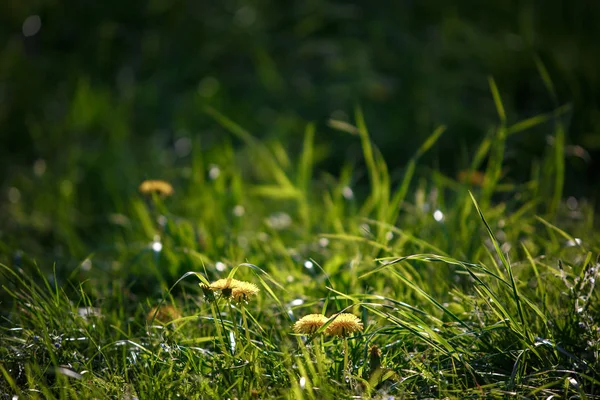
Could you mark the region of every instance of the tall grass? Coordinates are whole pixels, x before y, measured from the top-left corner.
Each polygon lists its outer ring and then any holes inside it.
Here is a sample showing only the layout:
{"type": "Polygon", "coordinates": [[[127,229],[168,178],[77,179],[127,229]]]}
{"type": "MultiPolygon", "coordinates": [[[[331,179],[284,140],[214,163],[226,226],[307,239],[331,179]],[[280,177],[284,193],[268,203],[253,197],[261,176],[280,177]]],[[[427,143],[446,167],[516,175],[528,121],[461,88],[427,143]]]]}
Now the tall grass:
{"type": "MultiPolygon", "coordinates": [[[[363,198],[352,182],[360,172],[345,166],[338,178],[317,171],[323,152],[316,144],[316,125],[307,124],[300,153],[289,153],[283,143],[262,142],[219,111],[207,108],[206,113],[234,139],[208,153],[195,141],[187,165],[161,172],[176,187],[173,197],[144,196],[107,187],[103,197],[115,208],[109,215],[94,216],[109,226],[93,246],[78,234],[71,217],[76,189],[43,206],[61,216],[55,221],[70,254],[86,254],[74,263],[53,266],[53,257],[35,258],[26,255],[1,267],[4,280],[0,392],[32,398],[267,398],[343,398],[358,397],[441,398],[519,397],[597,398],[599,369],[598,297],[594,289],[598,273],[599,238],[593,229],[593,211],[584,204],[572,211],[561,201],[564,176],[564,128],[556,121],[552,145],[542,160],[532,160],[531,180],[517,183],[504,175],[506,149],[513,136],[558,118],[562,109],[515,123],[506,115],[496,82],[489,80],[499,119],[467,162],[468,168],[459,180],[419,163],[447,129],[440,125],[415,151],[399,175],[392,174],[368,132],[365,114],[356,108],[354,124],[330,120],[330,126],[356,136],[362,147],[369,189],[363,198]],[[325,335],[325,328],[308,337],[294,334],[292,326],[302,316],[313,313],[334,315],[340,312],[354,313],[364,323],[364,330],[344,339],[325,335]],[[210,282],[227,277],[255,283],[260,291],[246,301],[235,302],[226,293],[210,290],[210,282]]],[[[141,176],[134,165],[128,164],[126,176],[141,176]]]]}

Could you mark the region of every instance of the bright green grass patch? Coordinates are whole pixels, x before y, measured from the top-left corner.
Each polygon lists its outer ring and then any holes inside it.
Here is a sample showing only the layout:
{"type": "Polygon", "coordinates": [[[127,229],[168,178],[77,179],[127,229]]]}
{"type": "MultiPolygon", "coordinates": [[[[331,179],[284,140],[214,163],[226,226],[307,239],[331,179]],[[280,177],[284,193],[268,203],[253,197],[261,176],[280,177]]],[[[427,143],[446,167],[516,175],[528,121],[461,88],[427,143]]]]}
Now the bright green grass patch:
{"type": "Polygon", "coordinates": [[[503,177],[505,147],[511,135],[526,134],[526,129],[549,120],[549,115],[509,125],[494,81],[489,81],[501,122],[484,137],[461,180],[419,167],[419,160],[446,130],[440,126],[425,140],[400,175],[392,175],[369,135],[362,111],[356,110],[356,125],[332,120],[330,124],[356,136],[361,143],[370,186],[364,197],[353,192],[357,172],[347,165],[338,177],[314,174],[316,160],[323,155],[315,145],[315,126],[307,125],[300,155],[288,154],[282,144],[262,142],[216,110],[207,110],[214,120],[246,145],[238,150],[229,145],[210,155],[194,149],[189,166],[162,174],[173,182],[175,193],[167,197],[107,191],[116,212],[103,217],[111,229],[98,234],[99,242],[92,247],[80,238],[69,213],[73,212],[72,189],[64,188],[52,208],[68,254],[91,251],[74,265],[53,265],[53,258],[32,260],[28,255],[1,267],[4,281],[0,392],[36,398],[348,398],[355,397],[440,398],[523,397],[595,398],[598,394],[600,365],[599,301],[594,288],[599,272],[599,237],[594,231],[593,210],[584,203],[568,207],[561,201],[564,148],[563,127],[556,124],[555,139],[544,160],[533,160],[530,181],[514,183],[503,177]],[[334,315],[353,312],[364,326],[347,337],[328,336],[326,324],[308,337],[293,333],[293,324],[306,314],[334,315]],[[211,290],[210,283],[228,277],[252,283],[260,290],[237,298],[232,287],[211,290]]]}

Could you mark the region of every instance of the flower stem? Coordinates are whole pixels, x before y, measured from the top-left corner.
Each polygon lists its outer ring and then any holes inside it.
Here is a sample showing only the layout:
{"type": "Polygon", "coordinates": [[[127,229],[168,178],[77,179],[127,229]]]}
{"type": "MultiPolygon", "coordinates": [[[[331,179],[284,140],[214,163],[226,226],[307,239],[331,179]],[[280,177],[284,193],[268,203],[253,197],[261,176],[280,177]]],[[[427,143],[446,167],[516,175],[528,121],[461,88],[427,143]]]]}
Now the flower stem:
{"type": "Polygon", "coordinates": [[[217,333],[217,336],[222,347],[225,352],[227,351],[228,346],[227,346],[223,337],[222,327],[224,331],[224,326],[218,309],[218,305],[216,305],[216,301],[210,303],[211,312],[217,333]]]}
{"type": "Polygon", "coordinates": [[[248,345],[250,345],[251,341],[250,337],[249,332],[245,308],[242,304],[241,307],[242,319],[243,327],[248,345]]]}
{"type": "Polygon", "coordinates": [[[350,371],[348,370],[349,366],[348,344],[347,338],[345,336],[343,340],[344,342],[344,362],[343,373],[345,378],[350,376],[350,371]]]}
{"type": "Polygon", "coordinates": [[[319,374],[323,376],[324,372],[324,359],[325,361],[322,345],[322,341],[320,337],[316,337],[313,342],[313,346],[314,350],[316,366],[319,373],[319,374]]]}

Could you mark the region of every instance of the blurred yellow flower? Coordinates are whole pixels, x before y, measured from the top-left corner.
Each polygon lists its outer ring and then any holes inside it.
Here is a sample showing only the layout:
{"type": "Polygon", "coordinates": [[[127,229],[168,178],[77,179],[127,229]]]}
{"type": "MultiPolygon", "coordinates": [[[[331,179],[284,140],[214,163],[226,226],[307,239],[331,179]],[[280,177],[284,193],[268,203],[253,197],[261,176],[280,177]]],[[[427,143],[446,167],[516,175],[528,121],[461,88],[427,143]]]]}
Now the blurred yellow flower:
{"type": "Polygon", "coordinates": [[[156,193],[165,196],[169,196],[173,194],[174,190],[171,184],[165,181],[161,180],[146,180],[141,183],[139,187],[139,191],[143,194],[149,194],[156,193]]]}
{"type": "Polygon", "coordinates": [[[148,313],[146,317],[148,322],[156,321],[160,323],[165,324],[178,319],[182,317],[180,313],[174,306],[170,305],[161,305],[160,307],[156,306],[151,309],[148,313]]]}
{"type": "Polygon", "coordinates": [[[332,320],[325,330],[326,334],[331,336],[346,337],[357,331],[363,331],[363,325],[359,318],[354,315],[350,313],[342,313],[331,317],[332,320]]]}
{"type": "Polygon", "coordinates": [[[328,318],[321,314],[310,314],[303,317],[295,323],[293,328],[294,332],[305,335],[313,334],[319,330],[328,320],[328,318]]]}

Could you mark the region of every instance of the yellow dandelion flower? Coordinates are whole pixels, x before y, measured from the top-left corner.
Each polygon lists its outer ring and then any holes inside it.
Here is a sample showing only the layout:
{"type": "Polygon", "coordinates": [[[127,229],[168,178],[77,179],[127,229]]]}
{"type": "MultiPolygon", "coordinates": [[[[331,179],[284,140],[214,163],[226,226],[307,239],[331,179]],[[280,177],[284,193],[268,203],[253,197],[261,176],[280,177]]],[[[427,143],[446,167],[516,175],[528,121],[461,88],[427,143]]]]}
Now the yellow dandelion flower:
{"type": "Polygon", "coordinates": [[[294,332],[305,335],[313,334],[319,330],[328,320],[328,318],[321,314],[310,314],[303,317],[295,323],[293,328],[294,332]]]}
{"type": "Polygon", "coordinates": [[[212,291],[218,291],[231,290],[238,285],[239,285],[240,281],[236,279],[232,278],[223,278],[225,279],[220,279],[210,284],[209,287],[212,291]]]}
{"type": "Polygon", "coordinates": [[[363,325],[359,318],[352,314],[348,313],[342,313],[332,317],[332,320],[325,330],[326,334],[331,336],[346,337],[357,331],[363,331],[363,325]]]}
{"type": "Polygon", "coordinates": [[[226,278],[224,279],[220,279],[210,284],[209,289],[213,291],[220,291],[224,297],[232,297],[234,300],[239,301],[245,300],[259,292],[258,287],[254,284],[232,278],[226,278]]]}
{"type": "Polygon", "coordinates": [[[255,284],[247,282],[242,281],[238,281],[237,286],[233,287],[231,295],[234,300],[239,301],[248,300],[248,298],[258,293],[259,289],[255,284]]]}
{"type": "Polygon", "coordinates": [[[380,348],[375,344],[370,346],[368,350],[369,352],[369,359],[370,367],[371,371],[374,371],[381,366],[381,362],[382,352],[380,348]]]}
{"type": "Polygon", "coordinates": [[[143,194],[149,194],[156,193],[165,196],[169,196],[173,194],[174,190],[171,184],[165,181],[161,180],[146,180],[141,183],[139,187],[139,191],[143,194]]]}
{"type": "Polygon", "coordinates": [[[181,318],[181,314],[174,306],[170,305],[163,305],[159,307],[155,305],[148,313],[146,317],[148,322],[157,321],[161,323],[165,324],[178,319],[181,318]]]}
{"type": "Polygon", "coordinates": [[[460,182],[470,184],[476,186],[483,186],[485,182],[485,174],[479,171],[460,170],[457,177],[460,182]]]}

